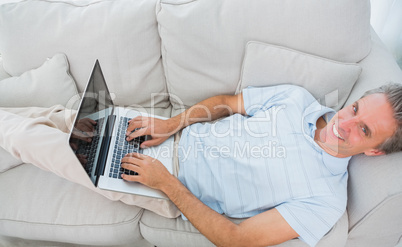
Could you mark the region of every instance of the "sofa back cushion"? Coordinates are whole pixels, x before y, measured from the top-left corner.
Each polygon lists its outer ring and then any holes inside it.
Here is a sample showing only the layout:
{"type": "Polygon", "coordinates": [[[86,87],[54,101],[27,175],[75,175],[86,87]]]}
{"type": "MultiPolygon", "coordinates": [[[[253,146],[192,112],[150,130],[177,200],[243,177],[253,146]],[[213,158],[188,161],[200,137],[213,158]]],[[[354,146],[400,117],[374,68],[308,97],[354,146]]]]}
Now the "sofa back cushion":
{"type": "Polygon", "coordinates": [[[252,41],[247,44],[245,57],[244,58],[240,82],[236,93],[249,86],[259,86],[259,87],[280,85],[281,84],[291,84],[301,86],[309,91],[320,103],[337,111],[343,106],[360,75],[362,70],[358,64],[354,63],[343,63],[320,57],[307,54],[286,48],[252,41]]]}
{"type": "Polygon", "coordinates": [[[35,0],[0,5],[0,52],[3,58],[4,70],[12,76],[17,76],[27,71],[40,66],[46,58],[60,52],[66,54],[70,64],[70,71],[77,83],[79,91],[83,92],[96,58],[100,61],[110,91],[116,95],[115,103],[121,105],[136,105],[149,106],[153,104],[158,107],[166,107],[170,104],[166,95],[166,85],[161,59],[160,47],[161,45],[155,15],[155,8],[156,0],[112,0],[80,1],[66,0],[57,1],[35,0]],[[164,96],[151,98],[152,93],[165,93],[164,96]]]}
{"type": "Polygon", "coordinates": [[[173,94],[171,98],[176,108],[182,103],[189,106],[207,97],[217,94],[233,94],[240,77],[241,63],[247,42],[251,40],[277,45],[341,62],[357,62],[364,58],[370,51],[370,5],[369,0],[339,0],[335,1],[307,0],[268,1],[254,0],[160,0],[157,15],[162,43],[162,50],[169,92],[173,94]]]}

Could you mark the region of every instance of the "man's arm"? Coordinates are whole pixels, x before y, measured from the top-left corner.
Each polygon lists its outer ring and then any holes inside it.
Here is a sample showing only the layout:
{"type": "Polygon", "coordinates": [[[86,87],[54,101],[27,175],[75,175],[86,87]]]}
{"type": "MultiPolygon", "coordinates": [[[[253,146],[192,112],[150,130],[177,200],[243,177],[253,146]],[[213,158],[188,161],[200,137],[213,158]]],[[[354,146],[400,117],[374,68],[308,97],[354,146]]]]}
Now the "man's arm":
{"type": "Polygon", "coordinates": [[[298,237],[298,235],[275,208],[250,218],[237,225],[204,204],[189,191],[179,180],[169,173],[165,167],[157,160],[141,154],[130,154],[122,159],[122,167],[137,172],[136,176],[123,175],[123,179],[142,183],[152,188],[160,190],[166,194],[170,199],[198,230],[212,242],[218,246],[265,246],[278,244],[291,239],[298,237]]]}
{"type": "Polygon", "coordinates": [[[174,121],[181,129],[195,123],[200,122],[213,121],[218,119],[224,117],[238,113],[246,115],[243,99],[242,93],[236,95],[221,95],[212,97],[202,101],[191,107],[182,113],[170,119],[174,121]]]}
{"type": "Polygon", "coordinates": [[[191,107],[182,113],[166,120],[162,120],[160,119],[140,116],[131,120],[127,129],[127,142],[139,136],[147,135],[151,135],[153,139],[143,143],[142,146],[152,146],[160,144],[170,136],[182,129],[194,123],[201,122],[213,121],[223,117],[238,113],[246,115],[242,94],[236,95],[221,95],[212,97],[202,101],[191,107]],[[136,128],[142,128],[134,132],[133,132],[136,128]]]}

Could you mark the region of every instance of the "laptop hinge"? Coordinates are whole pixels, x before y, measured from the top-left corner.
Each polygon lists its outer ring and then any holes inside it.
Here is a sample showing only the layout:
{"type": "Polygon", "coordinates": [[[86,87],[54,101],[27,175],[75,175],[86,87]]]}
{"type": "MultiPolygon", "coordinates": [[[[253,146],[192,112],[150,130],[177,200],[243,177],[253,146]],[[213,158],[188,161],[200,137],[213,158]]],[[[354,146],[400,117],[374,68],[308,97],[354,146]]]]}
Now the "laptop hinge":
{"type": "Polygon", "coordinates": [[[112,136],[112,133],[116,118],[116,116],[114,115],[110,115],[107,120],[107,122],[105,128],[105,132],[103,138],[102,144],[100,150],[98,161],[96,168],[95,174],[96,176],[95,186],[97,187],[98,185],[99,177],[104,174],[108,153],[109,148],[112,136]]]}

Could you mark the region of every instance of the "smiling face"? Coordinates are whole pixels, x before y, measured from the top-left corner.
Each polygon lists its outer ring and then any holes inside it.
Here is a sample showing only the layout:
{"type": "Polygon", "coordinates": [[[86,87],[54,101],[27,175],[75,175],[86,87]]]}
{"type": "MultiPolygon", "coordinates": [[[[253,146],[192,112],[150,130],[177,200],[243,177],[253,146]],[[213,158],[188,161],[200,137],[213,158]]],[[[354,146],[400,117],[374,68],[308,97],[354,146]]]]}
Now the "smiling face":
{"type": "Polygon", "coordinates": [[[379,155],[384,153],[375,149],[388,138],[391,137],[396,130],[397,124],[394,118],[393,110],[387,99],[385,94],[378,93],[369,95],[360,99],[353,104],[340,110],[324,128],[318,128],[315,134],[315,139],[318,145],[326,152],[333,156],[342,158],[347,157],[361,153],[368,155],[379,155]]]}

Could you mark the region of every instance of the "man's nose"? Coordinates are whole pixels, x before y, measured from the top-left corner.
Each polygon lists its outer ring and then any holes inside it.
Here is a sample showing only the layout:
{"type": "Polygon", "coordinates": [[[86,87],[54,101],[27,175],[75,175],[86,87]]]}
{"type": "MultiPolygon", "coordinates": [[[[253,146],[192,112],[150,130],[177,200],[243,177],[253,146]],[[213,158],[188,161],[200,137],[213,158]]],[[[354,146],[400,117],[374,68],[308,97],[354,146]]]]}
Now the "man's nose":
{"type": "Polygon", "coordinates": [[[358,122],[359,121],[357,117],[353,116],[355,117],[351,117],[347,119],[343,119],[339,121],[339,127],[346,131],[350,132],[350,131],[354,125],[355,127],[358,122]]]}

